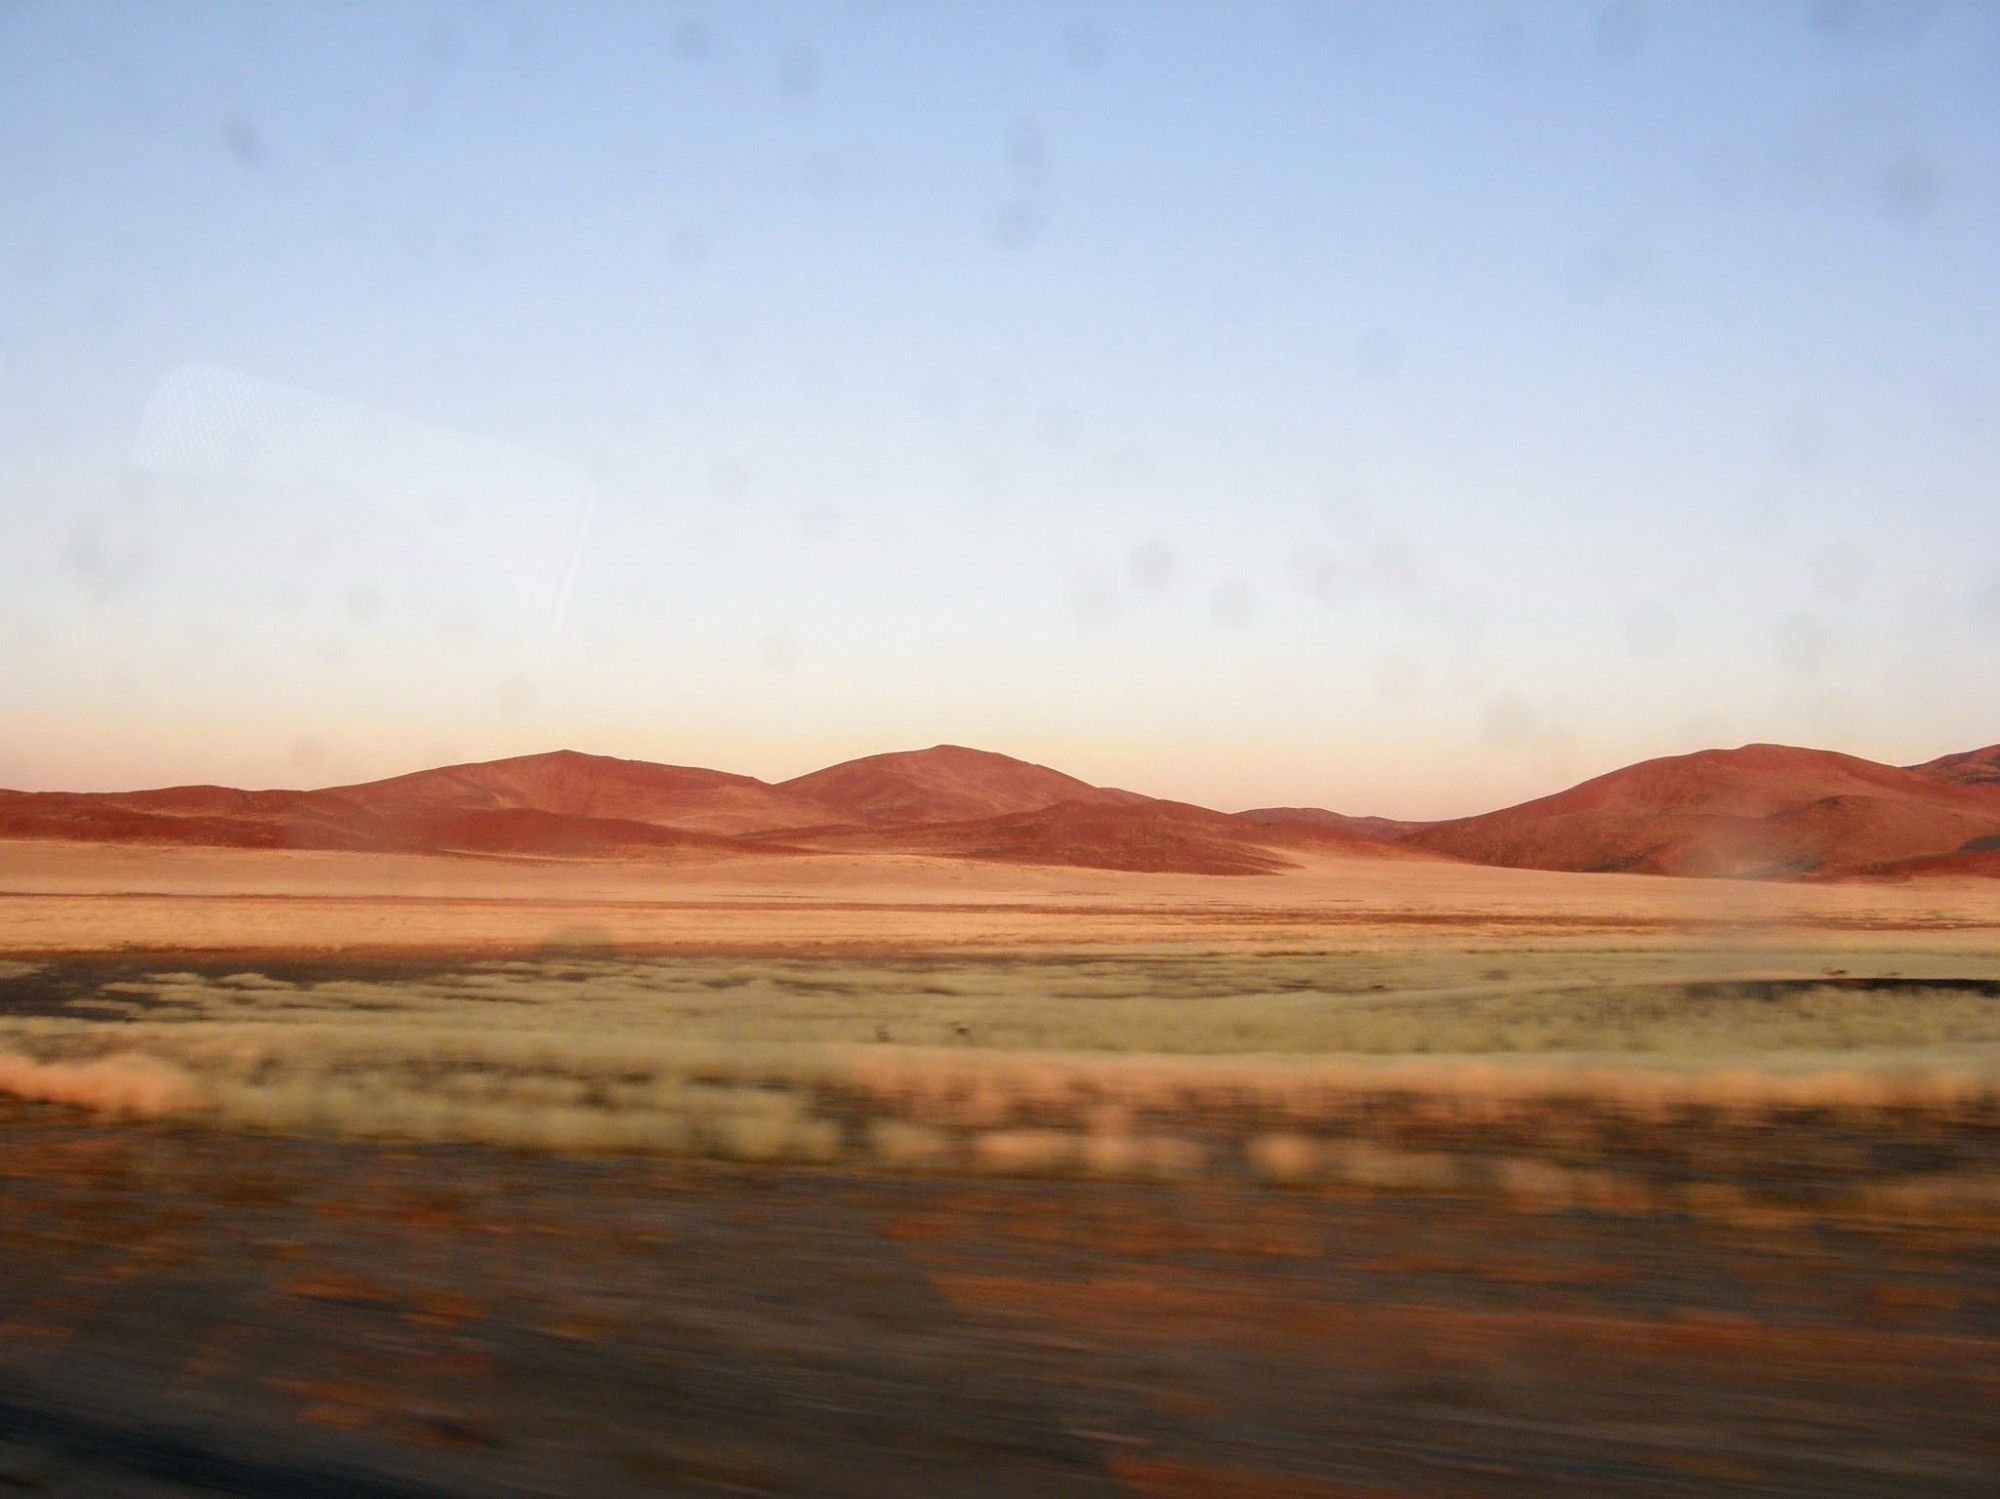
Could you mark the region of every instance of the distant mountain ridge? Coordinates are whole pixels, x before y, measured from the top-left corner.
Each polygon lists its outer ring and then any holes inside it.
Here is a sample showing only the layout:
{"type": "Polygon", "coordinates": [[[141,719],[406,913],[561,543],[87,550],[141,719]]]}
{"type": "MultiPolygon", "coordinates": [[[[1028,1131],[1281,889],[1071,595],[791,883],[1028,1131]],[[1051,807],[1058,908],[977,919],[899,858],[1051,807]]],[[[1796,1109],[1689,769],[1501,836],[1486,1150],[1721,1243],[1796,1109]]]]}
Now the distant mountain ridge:
{"type": "Polygon", "coordinates": [[[1289,867],[1288,857],[1257,847],[1251,825],[1221,814],[1087,783],[1048,767],[961,746],[869,756],[776,784],[728,772],[560,751],[422,770],[371,782],[302,791],[246,791],[202,785],[123,793],[0,793],[0,838],[49,838],[104,842],[540,856],[754,856],[787,853],[885,853],[1187,873],[1252,873],[1289,867]]]}
{"type": "Polygon", "coordinates": [[[1642,761],[1510,808],[1432,823],[1352,816],[1314,807],[1269,807],[1231,814],[1088,783],[1047,766],[958,745],[866,756],[774,784],[731,772],[561,751],[428,769],[370,782],[305,791],[193,786],[116,793],[0,792],[0,838],[542,857],[713,857],[874,853],[1161,872],[1240,874],[1279,871],[1314,853],[1361,858],[1437,858],[1538,869],[1769,878],[2000,874],[2000,744],[1901,768],[1827,751],[1761,744],[1642,761]]]}

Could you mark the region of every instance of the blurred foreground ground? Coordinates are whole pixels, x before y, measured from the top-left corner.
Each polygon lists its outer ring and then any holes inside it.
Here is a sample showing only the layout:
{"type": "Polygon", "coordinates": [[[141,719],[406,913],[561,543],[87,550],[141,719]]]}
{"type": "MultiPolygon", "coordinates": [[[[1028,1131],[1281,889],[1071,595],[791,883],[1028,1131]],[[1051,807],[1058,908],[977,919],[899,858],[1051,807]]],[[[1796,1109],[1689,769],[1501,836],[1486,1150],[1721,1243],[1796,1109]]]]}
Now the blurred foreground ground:
{"type": "Polygon", "coordinates": [[[1835,1215],[1769,1205],[1557,1207],[1498,1192],[1295,1192],[1214,1180],[1176,1185],[951,1179],[271,1138],[143,1124],[95,1124],[43,1106],[0,1104],[0,1485],[57,1495],[685,1494],[1315,1496],[1613,1494],[1990,1495],[2000,1460],[2000,1267],[1989,1218],[1835,1215]]]}

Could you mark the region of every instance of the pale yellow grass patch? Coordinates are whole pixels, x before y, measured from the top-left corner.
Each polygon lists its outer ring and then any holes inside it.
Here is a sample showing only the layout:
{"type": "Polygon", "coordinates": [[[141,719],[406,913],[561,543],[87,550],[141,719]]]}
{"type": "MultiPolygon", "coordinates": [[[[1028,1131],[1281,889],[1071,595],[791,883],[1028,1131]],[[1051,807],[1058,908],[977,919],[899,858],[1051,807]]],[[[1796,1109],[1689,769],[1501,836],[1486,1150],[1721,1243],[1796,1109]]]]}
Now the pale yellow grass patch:
{"type": "Polygon", "coordinates": [[[154,1057],[119,1052],[83,1061],[45,1061],[0,1051],[0,1093],[36,1102],[61,1104],[107,1114],[152,1117],[185,1111],[199,1104],[202,1094],[185,1070],[154,1057]]]}
{"type": "MultiPolygon", "coordinates": [[[[1228,1170],[1280,1185],[1447,1191],[1486,1184],[1519,1198],[1607,1208],[1634,1200],[1630,1182],[1574,1164],[1470,1165],[1466,1154],[1415,1148],[1433,1137],[1471,1142],[1567,1099],[1669,1127],[1696,1112],[1752,1122],[1800,1110],[1953,1118],[1991,1107],[2000,1085],[2000,1002],[1974,990],[1912,985],[1876,994],[1818,981],[1761,989],[1730,977],[1742,960],[1666,949],[1490,953],[1430,950],[1019,959],[507,958],[401,977],[243,969],[218,977],[172,968],[104,982],[75,1009],[0,1016],[0,1091],[45,1101],[283,1131],[577,1150],[643,1151],[736,1159],[1169,1180],[1228,1170]],[[1367,1138],[1382,1110],[1415,1133],[1404,1143],[1367,1138]]],[[[1948,976],[1962,960],[1916,951],[1896,955],[1897,969],[1948,976]]],[[[1826,953],[1758,954],[1782,976],[1829,963],[1826,953]]]]}

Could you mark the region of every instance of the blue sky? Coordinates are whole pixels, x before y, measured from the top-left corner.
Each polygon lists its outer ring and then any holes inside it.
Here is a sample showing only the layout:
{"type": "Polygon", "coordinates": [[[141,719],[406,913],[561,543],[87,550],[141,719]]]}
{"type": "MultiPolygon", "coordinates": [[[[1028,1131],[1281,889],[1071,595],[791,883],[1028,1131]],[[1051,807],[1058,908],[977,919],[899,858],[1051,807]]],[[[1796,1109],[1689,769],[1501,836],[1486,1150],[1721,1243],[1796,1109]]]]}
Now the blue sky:
{"type": "Polygon", "coordinates": [[[560,745],[784,776],[867,751],[955,740],[1049,761],[1090,778],[1227,806],[1296,801],[1417,816],[1479,809],[1649,755],[1769,738],[1910,761],[2000,737],[2000,11],[1986,5],[568,5],[58,5],[0,5],[0,639],[0,785],[96,787],[189,780],[305,785],[560,745]]]}

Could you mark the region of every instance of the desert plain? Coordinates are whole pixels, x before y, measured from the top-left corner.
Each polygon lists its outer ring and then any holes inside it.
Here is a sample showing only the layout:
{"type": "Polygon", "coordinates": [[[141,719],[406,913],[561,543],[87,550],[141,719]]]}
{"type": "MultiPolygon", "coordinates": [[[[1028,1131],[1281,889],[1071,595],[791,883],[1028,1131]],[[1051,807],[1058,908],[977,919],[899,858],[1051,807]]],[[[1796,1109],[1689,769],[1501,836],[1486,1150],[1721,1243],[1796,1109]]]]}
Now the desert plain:
{"type": "Polygon", "coordinates": [[[54,1494],[686,1493],[1355,1496],[1458,1494],[1989,1494],[2000,1451],[2000,909],[1990,877],[1760,881],[1500,868],[1347,847],[1288,849],[1284,868],[1224,875],[1061,866],[872,850],[580,858],[17,841],[0,842],[0,1263],[0,1476],[54,1494]]]}

